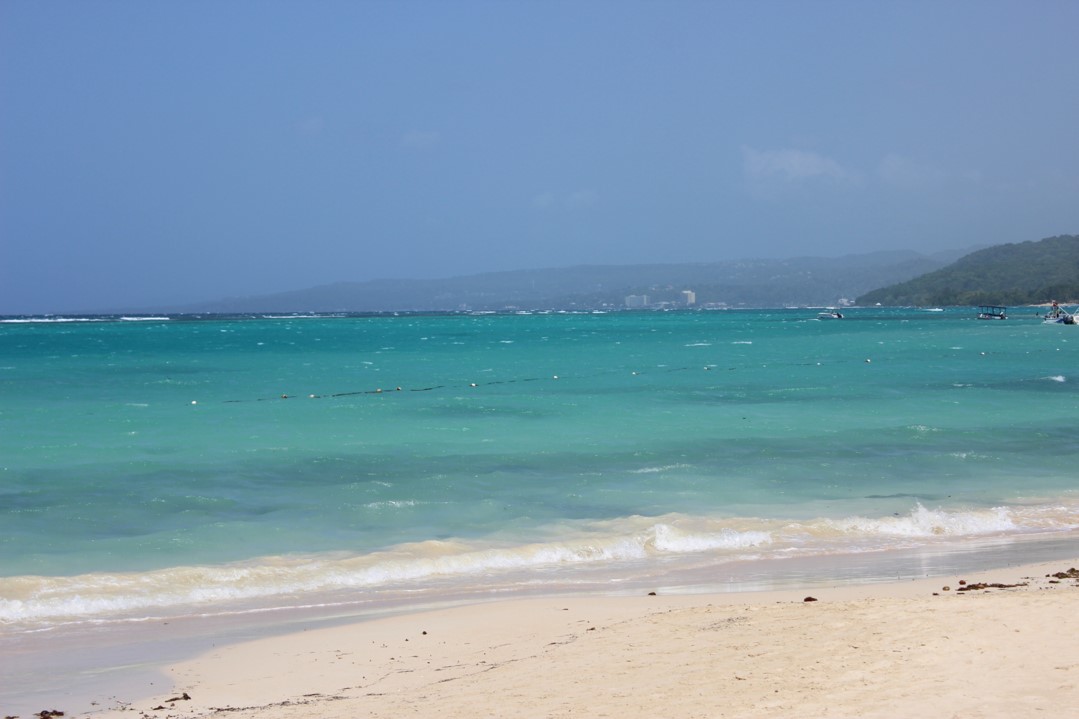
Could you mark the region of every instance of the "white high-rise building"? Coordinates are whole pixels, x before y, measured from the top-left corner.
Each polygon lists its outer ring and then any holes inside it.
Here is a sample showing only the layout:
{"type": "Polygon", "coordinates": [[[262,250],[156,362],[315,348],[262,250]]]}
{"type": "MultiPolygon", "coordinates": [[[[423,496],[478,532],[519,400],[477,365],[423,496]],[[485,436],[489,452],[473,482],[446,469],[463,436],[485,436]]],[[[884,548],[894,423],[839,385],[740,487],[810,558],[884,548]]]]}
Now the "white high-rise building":
{"type": "Polygon", "coordinates": [[[696,299],[695,292],[691,290],[683,290],[681,293],[685,306],[690,306],[695,305],[696,299]]]}

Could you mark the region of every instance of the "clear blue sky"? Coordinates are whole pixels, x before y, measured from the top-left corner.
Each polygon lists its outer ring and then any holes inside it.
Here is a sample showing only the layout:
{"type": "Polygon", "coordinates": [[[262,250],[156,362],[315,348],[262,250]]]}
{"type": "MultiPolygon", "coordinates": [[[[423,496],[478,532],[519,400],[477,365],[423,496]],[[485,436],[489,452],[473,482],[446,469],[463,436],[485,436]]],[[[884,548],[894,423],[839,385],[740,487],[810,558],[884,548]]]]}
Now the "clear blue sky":
{"type": "Polygon", "coordinates": [[[936,250],[1031,240],[1079,231],[1079,1],[614,1],[189,2],[0,0],[0,314],[141,308],[296,289],[342,280],[442,277],[488,271],[598,263],[625,264],[844,254],[886,249],[936,250]]]}

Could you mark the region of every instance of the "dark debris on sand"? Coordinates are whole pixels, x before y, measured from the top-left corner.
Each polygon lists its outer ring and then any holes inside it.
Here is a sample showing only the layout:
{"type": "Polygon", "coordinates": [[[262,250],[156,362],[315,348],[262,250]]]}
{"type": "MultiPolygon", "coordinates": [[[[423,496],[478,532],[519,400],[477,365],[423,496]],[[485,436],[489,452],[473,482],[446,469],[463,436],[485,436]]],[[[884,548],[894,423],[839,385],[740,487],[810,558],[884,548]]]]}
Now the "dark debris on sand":
{"type": "MultiPolygon", "coordinates": [[[[173,704],[178,701],[189,701],[191,698],[188,693],[184,692],[181,696],[175,696],[165,700],[166,703],[173,704]]],[[[172,707],[165,707],[163,704],[152,708],[151,711],[159,711],[166,710],[172,707]]]]}
{"type": "Polygon", "coordinates": [[[1079,570],[1073,567],[1065,572],[1058,572],[1051,575],[1046,575],[1047,577],[1051,577],[1057,580],[1070,579],[1074,579],[1079,583],[1079,570]]]}
{"type": "MultiPolygon", "coordinates": [[[[959,593],[975,591],[987,591],[991,589],[1009,589],[1029,586],[1030,582],[1026,581],[1012,584],[977,582],[969,583],[965,580],[960,580],[956,591],[959,593]]],[[[1073,567],[1068,570],[1045,575],[1048,584],[1060,584],[1062,580],[1072,579],[1076,581],[1077,586],[1079,586],[1079,569],[1073,567]]],[[[945,586],[941,589],[946,592],[950,591],[951,587],[945,586]]],[[[1027,580],[1038,581],[1032,577],[1023,577],[1027,580]]]]}
{"type": "Polygon", "coordinates": [[[1004,589],[1029,586],[1027,582],[1013,584],[993,583],[976,582],[961,586],[955,591],[959,592],[963,592],[993,589],[1004,589]]]}

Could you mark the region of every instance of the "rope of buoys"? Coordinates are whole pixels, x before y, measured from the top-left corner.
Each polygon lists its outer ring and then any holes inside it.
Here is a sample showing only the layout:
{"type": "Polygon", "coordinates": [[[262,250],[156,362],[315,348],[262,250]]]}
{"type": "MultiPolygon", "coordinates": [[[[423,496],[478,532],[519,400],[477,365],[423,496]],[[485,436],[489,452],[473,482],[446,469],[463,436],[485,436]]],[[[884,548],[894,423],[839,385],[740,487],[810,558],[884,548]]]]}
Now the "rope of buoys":
{"type": "MultiPolygon", "coordinates": [[[[472,382],[468,384],[469,388],[498,385],[541,381],[546,380],[559,380],[561,375],[553,375],[549,377],[530,377],[515,379],[494,380],[480,383],[472,382]]],[[[308,394],[307,399],[323,399],[365,395],[385,394],[389,391],[377,388],[372,390],[361,390],[323,394],[308,394]]],[[[225,403],[236,403],[269,401],[273,399],[292,399],[299,395],[282,394],[277,398],[262,397],[251,400],[224,400],[225,403]]],[[[408,392],[427,392],[446,388],[448,385],[435,385],[426,387],[408,388],[408,392]]],[[[692,367],[674,368],[665,371],[680,371],[692,369],[692,367]]],[[[407,391],[398,385],[392,392],[398,392],[407,391]]],[[[598,376],[611,373],[596,373],[588,376],[598,376]]],[[[583,375],[577,375],[577,379],[588,377],[583,375]]],[[[636,375],[642,374],[636,371],[631,374],[636,375]]],[[[194,400],[191,404],[197,404],[194,400]]]]}
{"type": "MultiPolygon", "coordinates": [[[[515,379],[502,379],[478,383],[473,381],[466,386],[471,389],[486,386],[543,381],[553,381],[558,380],[563,376],[555,374],[548,377],[527,377],[515,379]]],[[[369,390],[360,390],[321,394],[306,394],[307,399],[329,399],[356,396],[386,394],[391,391],[380,388],[369,390]]],[[[232,399],[222,401],[226,403],[264,402],[279,399],[294,399],[301,395],[290,395],[286,393],[276,397],[262,397],[249,400],[232,399]]],[[[702,369],[706,371],[714,369],[714,364],[702,366],[662,367],[656,369],[665,373],[681,372],[702,369]]],[[[450,385],[441,384],[430,386],[405,389],[399,386],[395,387],[391,392],[428,392],[446,388],[450,385]]],[[[590,375],[573,375],[572,379],[582,379],[612,374],[615,372],[597,372],[590,375]]],[[[654,372],[646,371],[632,371],[631,376],[640,376],[654,372]]],[[[735,371],[738,367],[728,367],[727,371],[735,371]]],[[[191,405],[195,405],[198,401],[192,401],[191,405]]]]}
{"type": "MultiPolygon", "coordinates": [[[[429,392],[453,387],[458,385],[439,384],[405,389],[397,385],[391,390],[385,390],[381,388],[340,392],[324,394],[307,394],[308,399],[329,399],[368,395],[382,395],[403,392],[429,392]]],[[[833,366],[851,363],[872,364],[872,358],[864,358],[860,360],[840,360],[823,363],[818,361],[756,364],[741,366],[729,366],[724,369],[729,372],[752,368],[772,368],[804,366],[833,366]]],[[[497,385],[556,380],[567,376],[554,374],[546,377],[537,376],[512,379],[499,379],[486,382],[471,382],[464,386],[469,389],[497,385]]],[[[715,364],[672,367],[658,367],[651,370],[631,370],[629,374],[635,377],[650,374],[684,372],[697,370],[710,371],[722,368],[715,364]]],[[[291,399],[301,396],[283,394],[278,397],[264,397],[247,400],[223,400],[226,403],[264,402],[274,399],[291,399]]],[[[611,370],[597,372],[587,375],[569,375],[570,379],[578,380],[615,374],[621,371],[611,370]]],[[[191,400],[190,405],[198,405],[198,400],[191,400]]]]}
{"type": "MultiPolygon", "coordinates": [[[[561,375],[553,375],[549,377],[531,377],[503,380],[495,380],[480,383],[472,382],[467,385],[469,389],[485,386],[554,380],[559,380],[561,375]]],[[[371,390],[361,390],[323,394],[308,394],[307,399],[329,399],[354,396],[387,394],[381,387],[371,390]]],[[[715,368],[713,364],[702,366],[688,366],[671,368],[667,367],[657,369],[665,373],[681,372],[702,369],[706,372],[715,368]]],[[[249,400],[223,400],[224,403],[264,402],[276,399],[294,399],[300,395],[283,394],[278,397],[262,397],[249,400]]],[[[436,385],[427,387],[409,388],[408,392],[427,392],[447,388],[448,385],[436,385]]],[[[613,374],[613,372],[598,372],[591,375],[577,375],[572,377],[576,379],[613,374]]],[[[632,371],[630,376],[641,376],[650,372],[632,371]]],[[[392,392],[398,392],[407,391],[398,385],[392,392]]],[[[738,367],[728,367],[727,371],[736,371],[738,367]]],[[[191,401],[192,406],[198,401],[191,401]]]]}

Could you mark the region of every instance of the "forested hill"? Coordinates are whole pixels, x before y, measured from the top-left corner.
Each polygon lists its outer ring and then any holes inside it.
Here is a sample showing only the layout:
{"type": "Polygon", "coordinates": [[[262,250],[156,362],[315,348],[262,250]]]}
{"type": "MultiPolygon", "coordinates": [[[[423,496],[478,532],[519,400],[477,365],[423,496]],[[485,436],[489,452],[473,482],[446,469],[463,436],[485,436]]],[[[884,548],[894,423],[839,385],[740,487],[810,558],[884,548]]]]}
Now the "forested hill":
{"type": "Polygon", "coordinates": [[[858,297],[857,304],[879,304],[888,306],[967,305],[1013,305],[1045,303],[1054,299],[1065,302],[1079,301],[1079,235],[1062,235],[1041,240],[994,246],[971,253],[943,268],[910,280],[872,291],[858,297]]]}
{"type": "Polygon", "coordinates": [[[567,309],[623,307],[628,295],[647,296],[650,304],[682,301],[681,290],[694,290],[697,304],[722,303],[731,306],[831,305],[871,289],[915,277],[944,266],[964,253],[953,250],[928,256],[909,251],[879,252],[835,258],[806,257],[783,260],[749,260],[688,264],[606,266],[585,266],[490,273],[443,279],[406,279],[345,282],[263,296],[227,299],[177,309],[185,312],[354,311],[490,310],[517,309],[567,309]]]}

